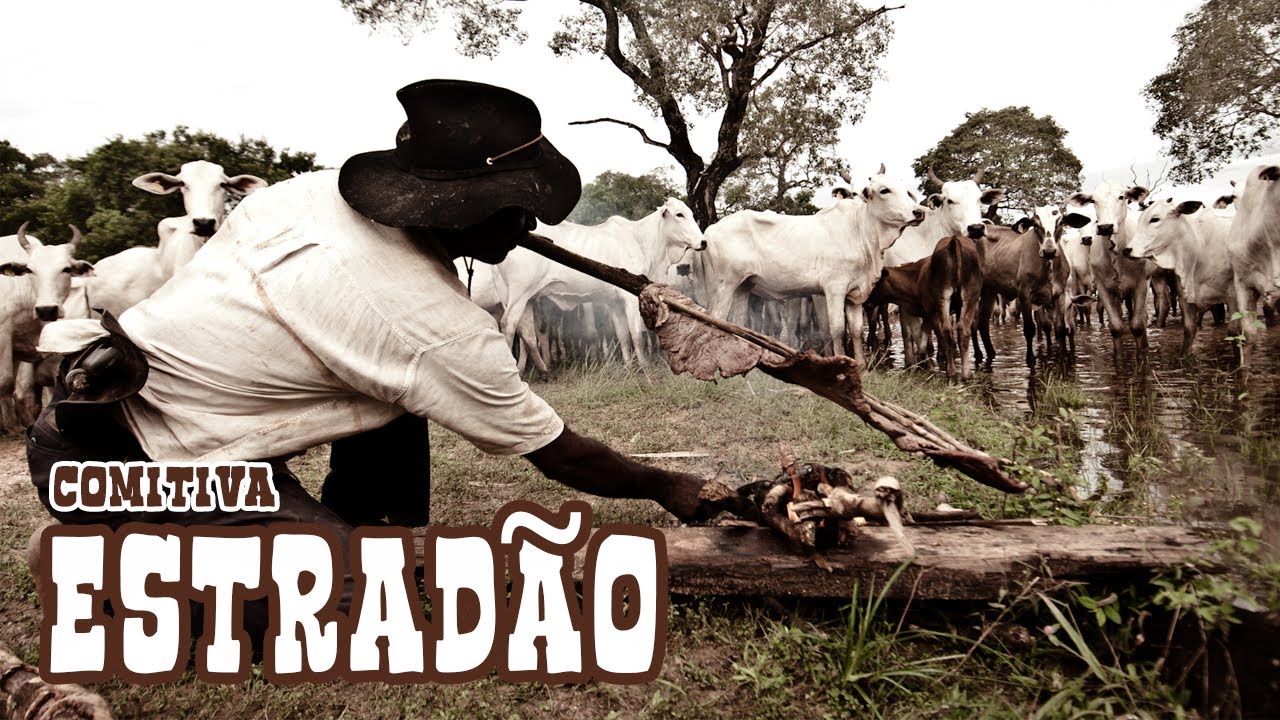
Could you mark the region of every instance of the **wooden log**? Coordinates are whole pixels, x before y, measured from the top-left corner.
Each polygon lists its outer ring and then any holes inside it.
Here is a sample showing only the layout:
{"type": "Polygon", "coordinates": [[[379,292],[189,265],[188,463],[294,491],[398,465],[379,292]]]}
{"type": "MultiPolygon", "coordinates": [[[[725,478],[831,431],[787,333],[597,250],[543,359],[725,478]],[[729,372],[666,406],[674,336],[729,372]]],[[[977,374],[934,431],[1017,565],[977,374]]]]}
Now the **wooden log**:
{"type": "MultiPolygon", "coordinates": [[[[906,526],[905,533],[916,549],[916,558],[888,594],[900,599],[913,593],[921,600],[985,600],[997,598],[1001,588],[1012,588],[1035,576],[1082,581],[1134,576],[1203,557],[1209,549],[1210,539],[1192,528],[1103,526],[1072,527],[1002,524],[986,525],[906,526]]],[[[663,528],[667,547],[669,592],[684,595],[850,598],[856,582],[862,594],[874,585],[877,592],[908,556],[887,526],[862,526],[849,546],[823,551],[819,562],[830,568],[829,572],[804,553],[764,527],[735,527],[663,528]]],[[[415,538],[420,566],[422,562],[421,538],[415,538]]],[[[581,553],[574,577],[581,580],[581,553]]]]}
{"type": "Polygon", "coordinates": [[[0,717],[30,720],[112,720],[113,716],[107,703],[98,695],[78,685],[68,684],[48,684],[41,679],[36,668],[23,662],[6,648],[0,647],[0,717]]]}

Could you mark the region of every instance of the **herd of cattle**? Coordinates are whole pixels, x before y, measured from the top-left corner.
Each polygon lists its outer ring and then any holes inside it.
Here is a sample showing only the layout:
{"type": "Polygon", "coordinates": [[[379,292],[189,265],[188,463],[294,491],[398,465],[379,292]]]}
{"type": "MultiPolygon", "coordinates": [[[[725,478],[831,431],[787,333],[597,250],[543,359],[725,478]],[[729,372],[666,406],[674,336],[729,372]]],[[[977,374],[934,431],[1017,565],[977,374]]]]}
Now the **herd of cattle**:
{"type": "MultiPolygon", "coordinates": [[[[1105,183],[1070,198],[1066,206],[1042,205],[1008,227],[985,220],[983,209],[1003,199],[1003,189],[981,187],[982,171],[970,179],[946,182],[928,173],[940,191],[924,199],[882,169],[859,191],[837,187],[834,204],[809,216],[747,210],[728,215],[702,232],[685,203],[673,198],[637,221],[614,217],[599,225],[540,225],[537,231],[567,249],[673,286],[691,295],[718,317],[757,326],[798,347],[802,339],[864,359],[863,331],[869,320],[868,344],[878,345],[889,336],[889,307],[896,305],[906,365],[932,361],[934,342],[940,366],[953,378],[969,379],[975,362],[994,355],[988,327],[998,305],[1015,308],[1024,328],[1027,364],[1034,365],[1037,334],[1049,351],[1073,352],[1075,324],[1095,310],[1109,323],[1115,349],[1127,334],[1145,351],[1149,294],[1161,324],[1175,300],[1181,304],[1184,329],[1183,353],[1189,352],[1205,310],[1254,311],[1280,300],[1280,165],[1262,165],[1253,170],[1238,193],[1222,196],[1211,209],[1199,201],[1164,198],[1149,202],[1146,188],[1105,183]],[[1214,211],[1235,204],[1233,217],[1214,211]]],[[[195,160],[173,175],[157,172],[137,177],[132,184],[153,194],[182,193],[186,215],[159,222],[157,246],[136,246],[92,264],[74,258],[81,231],[61,245],[46,245],[24,231],[0,239],[0,421],[8,429],[31,421],[50,362],[35,350],[42,325],[60,317],[90,317],[103,310],[118,315],[159,288],[215,234],[224,219],[228,193],[247,194],[267,184],[253,175],[227,176],[221,165],[195,160]]],[[[600,352],[599,320],[627,363],[644,356],[652,346],[633,296],[518,247],[498,266],[457,264],[475,302],[491,312],[520,359],[547,373],[555,360],[567,356],[570,334],[600,352]]],[[[1244,321],[1243,362],[1259,325],[1244,321]]]]}

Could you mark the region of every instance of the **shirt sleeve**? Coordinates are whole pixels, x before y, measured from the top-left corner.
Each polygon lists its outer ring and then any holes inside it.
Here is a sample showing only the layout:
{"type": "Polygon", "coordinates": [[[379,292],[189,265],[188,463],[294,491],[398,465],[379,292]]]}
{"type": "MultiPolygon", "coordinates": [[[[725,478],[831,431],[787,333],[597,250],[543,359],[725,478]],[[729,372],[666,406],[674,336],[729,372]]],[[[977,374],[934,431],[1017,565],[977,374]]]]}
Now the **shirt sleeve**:
{"type": "Polygon", "coordinates": [[[432,419],[467,439],[483,451],[496,455],[521,455],[542,448],[560,435],[565,426],[559,415],[520,378],[514,360],[502,334],[492,325],[422,352],[410,369],[406,391],[397,403],[408,412],[432,419]]]}

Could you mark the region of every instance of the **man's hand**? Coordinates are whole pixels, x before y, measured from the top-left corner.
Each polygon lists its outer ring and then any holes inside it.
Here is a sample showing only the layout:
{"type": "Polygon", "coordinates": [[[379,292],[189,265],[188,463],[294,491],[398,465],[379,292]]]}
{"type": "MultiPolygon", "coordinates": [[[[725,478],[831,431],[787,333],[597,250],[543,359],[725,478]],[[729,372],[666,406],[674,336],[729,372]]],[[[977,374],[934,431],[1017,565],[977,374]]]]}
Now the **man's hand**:
{"type": "Polygon", "coordinates": [[[718,481],[705,479],[688,473],[671,472],[639,463],[624,457],[598,441],[577,434],[566,427],[560,436],[545,447],[524,456],[548,477],[575,489],[603,497],[649,499],[657,502],[683,522],[706,521],[722,511],[740,513],[744,506],[739,495],[718,481]]]}

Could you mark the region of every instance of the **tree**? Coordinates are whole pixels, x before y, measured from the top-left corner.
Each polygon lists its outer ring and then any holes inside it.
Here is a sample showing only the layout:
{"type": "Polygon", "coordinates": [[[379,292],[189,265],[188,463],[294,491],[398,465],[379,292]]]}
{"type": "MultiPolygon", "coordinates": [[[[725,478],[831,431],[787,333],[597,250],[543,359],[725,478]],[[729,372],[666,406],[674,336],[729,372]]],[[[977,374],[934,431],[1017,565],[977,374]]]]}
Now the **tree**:
{"type": "MultiPolygon", "coordinates": [[[[1050,203],[1061,203],[1079,188],[1082,163],[1064,143],[1066,133],[1050,116],[1036,117],[1026,106],[967,113],[965,120],[935,146],[912,163],[918,177],[926,178],[930,168],[943,180],[970,178],[978,169],[984,169],[984,183],[1006,189],[1005,200],[996,207],[1011,213],[1050,203]]],[[[925,192],[936,192],[939,188],[925,184],[925,192]]]]}
{"type": "Polygon", "coordinates": [[[77,255],[92,261],[135,245],[154,245],[157,241],[156,225],[162,218],[184,214],[180,192],[160,197],[131,186],[132,178],[156,170],[175,174],[182,164],[199,158],[220,164],[231,174],[253,174],[273,183],[316,168],[313,153],[276,152],[265,140],[241,138],[233,142],[207,132],[192,132],[181,125],[169,133],[159,129],[135,140],[118,136],[79,158],[66,160],[63,173],[43,179],[43,194],[21,206],[22,219],[31,220],[33,233],[45,232],[50,238],[64,237],[66,224],[76,224],[87,233],[77,255]]]}
{"type": "Polygon", "coordinates": [[[1174,35],[1178,53],[1166,70],[1152,79],[1142,91],[1157,114],[1154,132],[1167,142],[1170,155],[1177,161],[1171,175],[1178,182],[1197,182],[1232,159],[1257,153],[1280,134],[1280,0],[1208,0],[1201,8],[1190,13],[1174,35]]]}
{"type": "Polygon", "coordinates": [[[811,78],[792,75],[757,94],[743,130],[744,157],[752,158],[724,186],[724,212],[733,212],[745,209],[770,210],[786,214],[811,214],[817,210],[812,201],[816,189],[847,169],[847,165],[834,152],[844,118],[830,108],[803,103],[805,97],[821,90],[811,78]]]}
{"type": "Polygon", "coordinates": [[[641,176],[611,171],[602,172],[593,182],[584,185],[581,199],[567,219],[571,222],[586,225],[596,225],[613,216],[621,216],[631,220],[637,220],[651,213],[669,198],[680,194],[677,188],[656,170],[641,176]]]}
{"type": "Polygon", "coordinates": [[[6,140],[0,140],[0,235],[12,235],[25,222],[31,219],[35,207],[45,195],[47,184],[56,180],[65,169],[58,161],[48,154],[27,155],[6,140]]]}
{"type": "MultiPolygon", "coordinates": [[[[767,105],[752,102],[789,77],[805,78],[813,92],[792,98],[796,104],[774,108],[788,128],[802,128],[804,112],[817,108],[853,123],[859,119],[892,31],[887,14],[894,8],[867,9],[855,3],[832,3],[827,0],[741,0],[735,4],[712,0],[684,0],[677,9],[663,0],[581,0],[577,13],[564,18],[564,28],[555,34],[550,47],[556,55],[603,54],[635,87],[638,99],[663,121],[668,138],[654,138],[637,122],[613,117],[593,118],[579,123],[611,123],[632,129],[644,142],[664,149],[685,172],[686,198],[701,227],[717,220],[716,200],[722,186],[738,169],[762,159],[765,149],[743,143],[744,128],[761,123],[750,119],[767,105]],[[691,146],[691,114],[718,115],[717,145],[709,161],[691,146]]],[[[497,8],[481,0],[339,0],[360,22],[410,27],[434,25],[441,13],[449,13],[458,25],[460,49],[467,55],[493,55],[503,34],[512,32],[519,9],[497,8]],[[475,35],[463,35],[464,26],[475,35]]]]}

